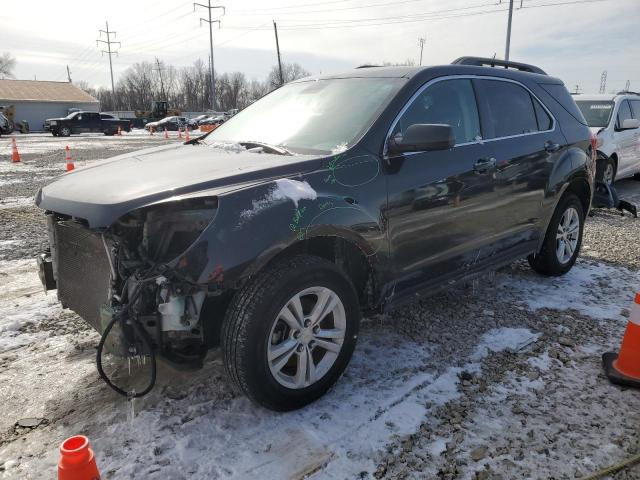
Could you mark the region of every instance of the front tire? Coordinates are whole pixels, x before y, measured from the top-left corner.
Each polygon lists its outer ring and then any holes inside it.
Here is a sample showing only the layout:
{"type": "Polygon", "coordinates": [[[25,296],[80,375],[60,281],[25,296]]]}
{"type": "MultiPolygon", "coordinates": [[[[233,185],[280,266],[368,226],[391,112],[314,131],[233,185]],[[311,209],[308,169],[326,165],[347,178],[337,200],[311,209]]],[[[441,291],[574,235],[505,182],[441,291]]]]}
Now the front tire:
{"type": "Polygon", "coordinates": [[[58,135],[62,137],[69,137],[71,134],[71,129],[68,127],[63,127],[58,130],[58,135]]]}
{"type": "Polygon", "coordinates": [[[280,261],[265,270],[236,293],[226,313],[222,328],[222,349],[226,372],[235,385],[253,401],[267,408],[278,411],[288,411],[303,407],[324,395],[338,379],[346,367],[354,350],[359,329],[360,313],[357,294],[349,279],[332,263],[316,256],[298,255],[280,261]]]}
{"type": "Polygon", "coordinates": [[[581,200],[574,193],[566,193],[559,202],[549,224],[540,253],[528,257],[529,264],[536,272],[546,276],[558,276],[567,273],[573,266],[578,256],[582,241],[585,215],[581,200]]]}
{"type": "Polygon", "coordinates": [[[610,157],[604,157],[606,158],[598,159],[596,167],[596,180],[602,181],[606,183],[610,186],[615,182],[616,173],[616,164],[614,159],[610,157]]]}

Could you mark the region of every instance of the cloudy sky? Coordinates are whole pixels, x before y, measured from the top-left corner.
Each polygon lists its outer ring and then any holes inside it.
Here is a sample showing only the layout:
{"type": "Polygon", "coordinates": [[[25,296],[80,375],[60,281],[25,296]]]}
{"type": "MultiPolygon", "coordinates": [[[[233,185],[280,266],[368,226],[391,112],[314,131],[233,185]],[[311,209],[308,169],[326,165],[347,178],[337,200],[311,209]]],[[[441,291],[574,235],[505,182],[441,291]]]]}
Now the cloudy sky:
{"type": "MultiPolygon", "coordinates": [[[[244,71],[250,78],[262,79],[276,60],[272,20],[278,23],[282,61],[299,63],[312,73],[332,73],[368,63],[419,61],[419,37],[426,38],[422,64],[445,64],[462,55],[504,56],[508,0],[222,0],[213,3],[226,6],[225,16],[217,9],[214,15],[221,20],[222,28],[214,31],[214,52],[216,72],[244,71]]],[[[70,0],[59,2],[38,0],[26,2],[4,0],[0,15],[2,34],[0,52],[10,52],[16,59],[15,78],[66,81],[66,64],[70,67],[73,81],[84,80],[95,86],[109,85],[108,60],[95,45],[99,29],[105,29],[105,20],[121,43],[119,56],[113,58],[115,79],[133,63],[159,59],[176,66],[187,66],[200,57],[207,62],[209,51],[208,27],[199,25],[199,16],[206,16],[206,9],[193,10],[193,3],[182,0],[110,0],[106,2],[70,0]]],[[[640,0],[515,0],[512,40],[511,59],[536,64],[563,80],[572,91],[577,84],[585,92],[598,91],[602,71],[608,71],[607,90],[621,90],[629,79],[632,88],[640,90],[640,0]]]]}

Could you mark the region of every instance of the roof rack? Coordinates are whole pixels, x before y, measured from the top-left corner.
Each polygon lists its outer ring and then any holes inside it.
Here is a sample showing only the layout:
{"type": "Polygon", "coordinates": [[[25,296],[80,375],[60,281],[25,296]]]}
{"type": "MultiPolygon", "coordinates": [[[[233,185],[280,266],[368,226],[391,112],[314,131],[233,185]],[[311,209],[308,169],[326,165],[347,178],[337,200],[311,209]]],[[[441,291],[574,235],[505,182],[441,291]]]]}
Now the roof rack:
{"type": "Polygon", "coordinates": [[[475,57],[469,56],[464,56],[453,61],[451,64],[480,66],[501,67],[514,69],[525,72],[547,75],[545,71],[533,65],[523,63],[508,61],[492,58],[475,57]]]}
{"type": "Polygon", "coordinates": [[[629,91],[622,90],[622,91],[617,92],[617,95],[636,95],[640,96],[640,94],[639,92],[629,91]]]}
{"type": "Polygon", "coordinates": [[[369,64],[365,64],[363,65],[362,65],[355,67],[356,69],[369,68],[375,68],[382,67],[379,65],[369,64]]]}

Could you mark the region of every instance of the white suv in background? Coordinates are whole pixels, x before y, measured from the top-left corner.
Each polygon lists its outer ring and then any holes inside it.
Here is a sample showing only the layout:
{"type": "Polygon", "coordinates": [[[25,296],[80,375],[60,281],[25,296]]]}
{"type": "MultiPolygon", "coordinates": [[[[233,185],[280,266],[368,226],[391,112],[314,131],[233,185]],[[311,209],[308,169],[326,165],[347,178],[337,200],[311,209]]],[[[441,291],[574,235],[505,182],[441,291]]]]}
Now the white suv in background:
{"type": "Polygon", "coordinates": [[[577,104],[593,133],[597,135],[598,152],[605,155],[599,155],[597,170],[597,179],[611,184],[617,179],[632,176],[640,172],[640,94],[632,92],[621,92],[617,94],[579,95],[574,97],[577,104]]]}

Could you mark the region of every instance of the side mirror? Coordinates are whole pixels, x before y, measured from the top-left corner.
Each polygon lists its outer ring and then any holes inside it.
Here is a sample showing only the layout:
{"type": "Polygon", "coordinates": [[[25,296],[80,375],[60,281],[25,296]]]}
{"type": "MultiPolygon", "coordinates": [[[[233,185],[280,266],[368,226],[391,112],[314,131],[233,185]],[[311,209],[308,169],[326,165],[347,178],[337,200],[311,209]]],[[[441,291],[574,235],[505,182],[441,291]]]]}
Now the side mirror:
{"type": "Polygon", "coordinates": [[[445,150],[452,148],[455,144],[455,136],[451,126],[444,124],[414,124],[409,126],[404,134],[399,133],[389,139],[388,152],[392,154],[427,151],[445,150]]]}
{"type": "Polygon", "coordinates": [[[640,127],[640,120],[638,119],[624,119],[622,123],[621,128],[622,130],[635,129],[640,127]]]}

